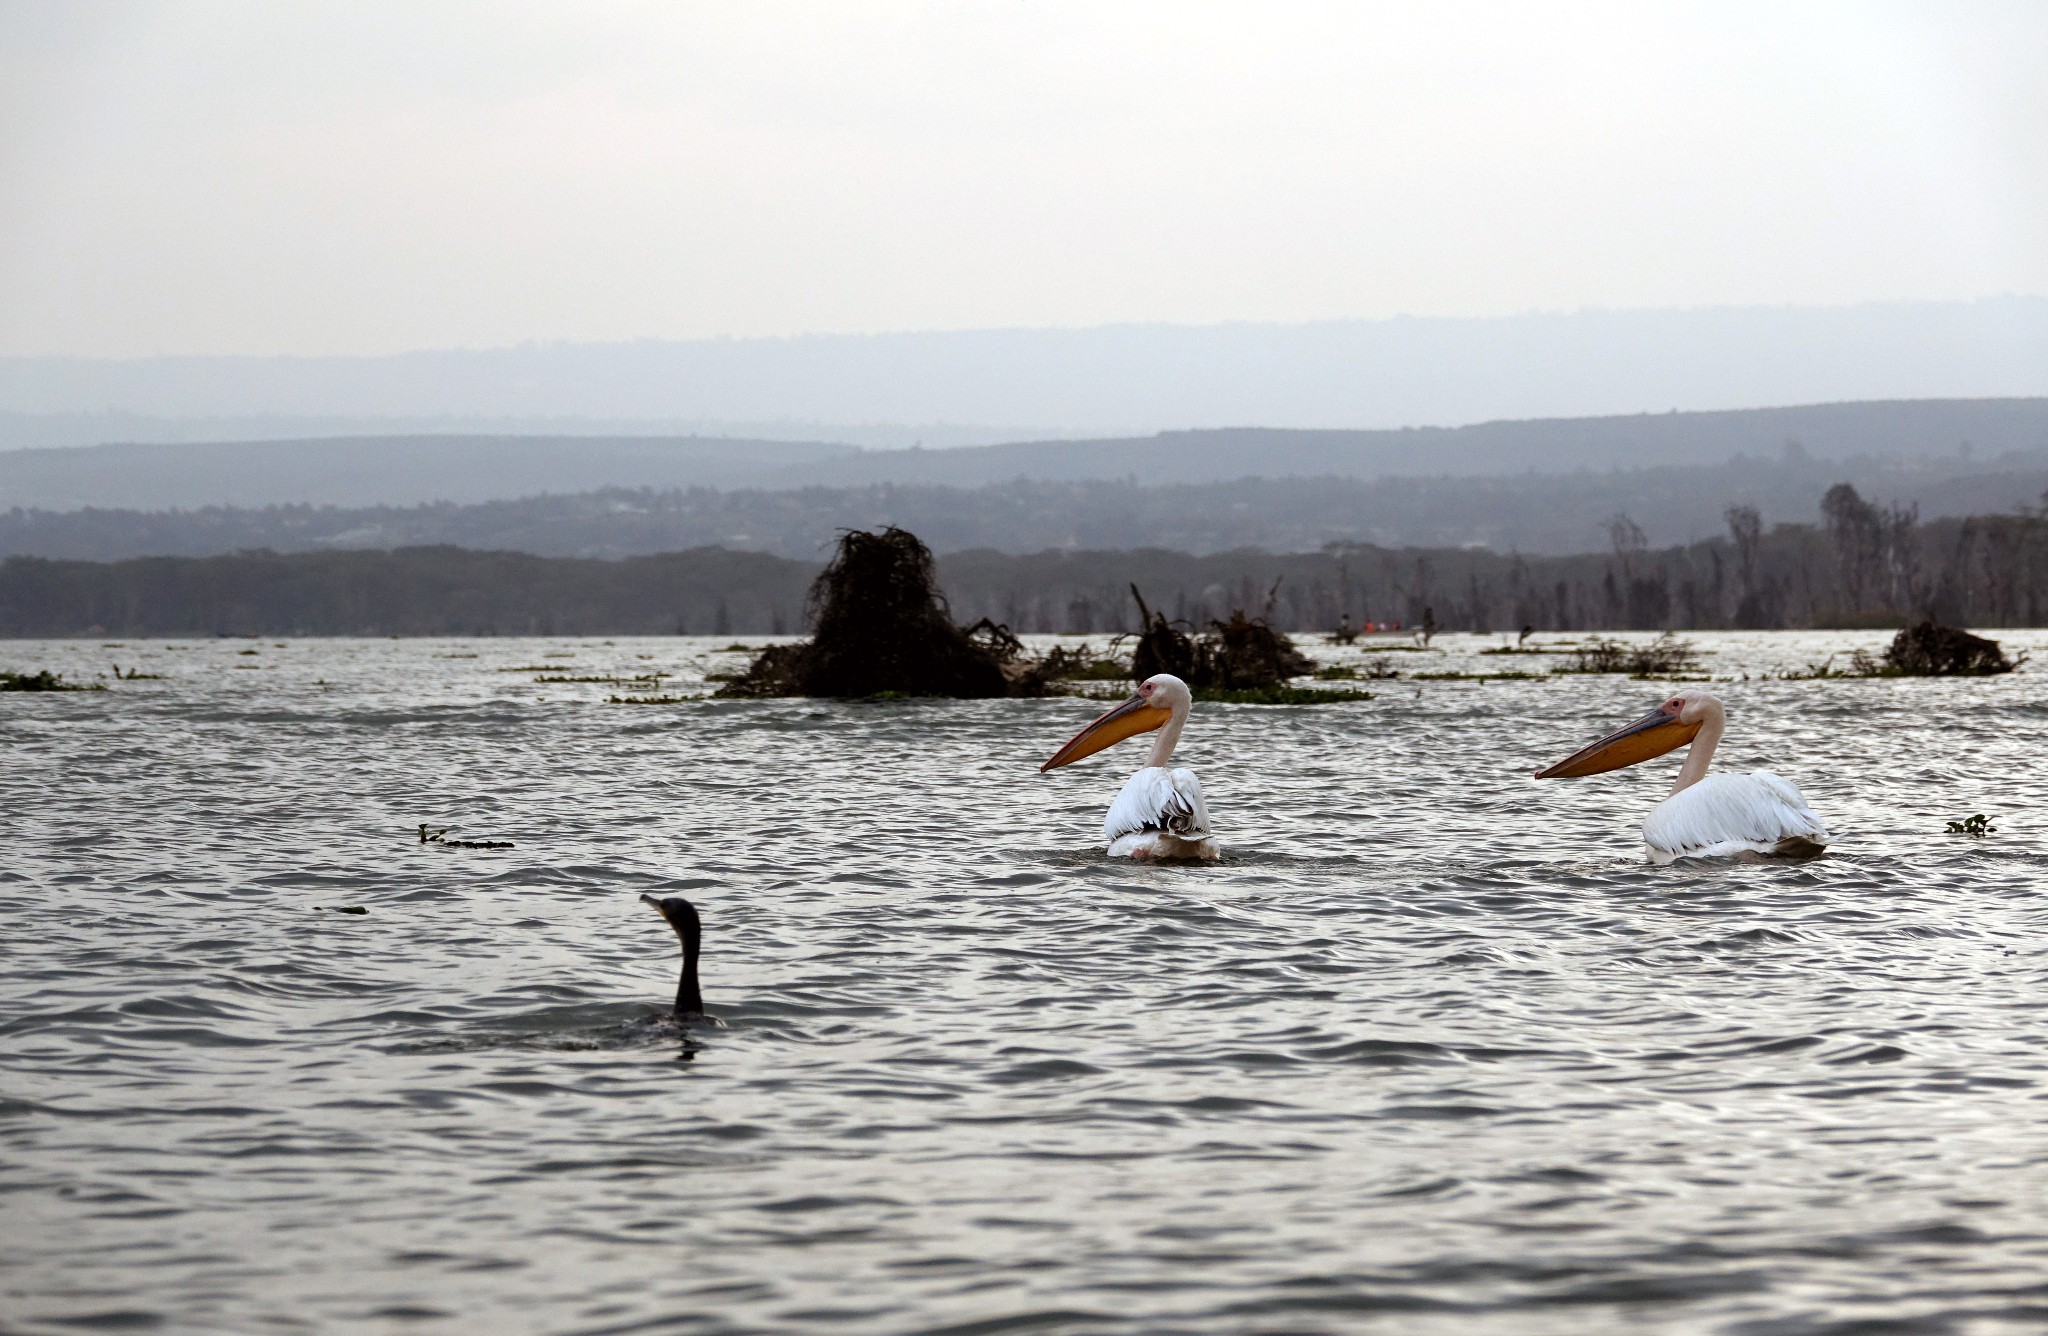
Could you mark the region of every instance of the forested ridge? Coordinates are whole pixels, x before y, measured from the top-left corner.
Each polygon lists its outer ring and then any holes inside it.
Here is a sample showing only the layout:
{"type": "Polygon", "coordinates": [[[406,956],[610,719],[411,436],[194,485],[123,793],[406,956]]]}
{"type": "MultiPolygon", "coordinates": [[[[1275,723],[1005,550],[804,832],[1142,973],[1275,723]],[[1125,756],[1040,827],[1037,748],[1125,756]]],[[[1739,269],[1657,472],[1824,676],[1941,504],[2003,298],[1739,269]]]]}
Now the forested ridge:
{"type": "Polygon", "coordinates": [[[1101,550],[1159,546],[1202,554],[1254,547],[1273,552],[1314,552],[1335,541],[1386,547],[1485,547],[1504,552],[1571,554],[1602,543],[1606,520],[1624,511],[1657,543],[1670,543],[1713,533],[1729,503],[1755,506],[1766,523],[1807,519],[1831,485],[1846,478],[1868,495],[1917,503],[1928,516],[1972,515],[2048,489],[2048,455],[1959,456],[1914,461],[1820,460],[1788,447],[1773,459],[1748,458],[1715,465],[1485,477],[1263,478],[1207,483],[1142,484],[1136,480],[1014,481],[978,487],[883,484],[853,488],[735,489],[601,489],[465,505],[205,507],[192,510],[0,510],[0,553],[101,561],[158,555],[207,556],[261,548],[283,552],[442,546],[590,557],[642,556],[714,546],[820,561],[836,531],[892,525],[911,529],[939,553],[983,547],[1021,555],[1055,548],[1101,550]]]}
{"type": "MultiPolygon", "coordinates": [[[[1515,555],[1472,549],[1332,544],[1317,552],[1282,554],[1247,549],[1198,556],[1161,549],[1046,551],[1024,556],[974,549],[940,557],[940,581],[959,621],[986,616],[1022,632],[1129,630],[1136,625],[1130,585],[1170,615],[1199,623],[1242,606],[1286,629],[1329,629],[1342,617],[1466,630],[1688,629],[1890,625],[1929,614],[1955,624],[1996,627],[2042,624],[2048,617],[2048,518],[2039,510],[1922,522],[1914,508],[1874,505],[1845,483],[1827,492],[1815,523],[1765,525],[1753,507],[1728,507],[1725,533],[1704,541],[1654,549],[1625,514],[1609,519],[1607,550],[1566,556],[1515,555]]],[[[14,556],[0,563],[0,636],[271,634],[333,635],[740,634],[795,632],[806,626],[806,592],[821,563],[714,547],[604,561],[436,546],[367,551],[145,558],[105,563],[14,556]]]]}

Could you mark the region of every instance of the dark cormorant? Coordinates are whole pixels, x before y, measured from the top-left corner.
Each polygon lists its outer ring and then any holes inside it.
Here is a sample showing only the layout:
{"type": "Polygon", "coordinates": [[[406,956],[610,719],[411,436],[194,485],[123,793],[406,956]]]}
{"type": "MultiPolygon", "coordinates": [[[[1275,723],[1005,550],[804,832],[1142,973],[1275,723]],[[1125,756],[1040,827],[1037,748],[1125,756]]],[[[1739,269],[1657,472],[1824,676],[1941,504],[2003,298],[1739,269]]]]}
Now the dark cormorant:
{"type": "Polygon", "coordinates": [[[701,923],[695,907],[685,899],[676,896],[657,898],[643,893],[639,899],[663,917],[681,941],[683,960],[674,1007],[674,1014],[681,1020],[702,1019],[704,1014],[698,980],[698,964],[701,940],[701,923]]]}

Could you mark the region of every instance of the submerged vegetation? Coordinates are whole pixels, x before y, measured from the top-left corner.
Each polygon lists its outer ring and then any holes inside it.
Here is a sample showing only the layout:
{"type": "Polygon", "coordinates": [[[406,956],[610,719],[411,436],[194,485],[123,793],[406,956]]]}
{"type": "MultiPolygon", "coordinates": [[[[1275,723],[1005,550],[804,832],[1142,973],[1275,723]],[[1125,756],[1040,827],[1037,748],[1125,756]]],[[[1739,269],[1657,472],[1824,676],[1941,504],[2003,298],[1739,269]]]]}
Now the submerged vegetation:
{"type": "Polygon", "coordinates": [[[1629,674],[1633,676],[1673,676],[1697,671],[1700,654],[1697,646],[1666,631],[1648,644],[1633,646],[1608,638],[1597,638],[1571,650],[1572,663],[1556,671],[1585,674],[1629,674]]]}
{"type": "Polygon", "coordinates": [[[984,621],[971,632],[954,623],[938,587],[933,554],[914,534],[892,526],[879,532],[843,532],[836,554],[812,585],[809,599],[815,627],[811,640],[765,648],[745,671],[720,689],[719,695],[741,697],[802,696],[853,698],[893,695],[980,698],[1022,694],[1023,675],[1004,671],[1019,658],[1020,644],[1006,629],[984,621]]]}
{"type": "Polygon", "coordinates": [[[1792,680],[1817,680],[1835,678],[1922,677],[1939,676],[1990,676],[2011,673],[2028,659],[2025,653],[2009,658],[1998,642],[1928,620],[1899,631],[1880,658],[1858,648],[1850,654],[1847,667],[1836,668],[1834,655],[1802,672],[1787,673],[1782,676],[1792,680]]]}
{"type": "Polygon", "coordinates": [[[102,691],[106,689],[102,683],[71,683],[65,681],[62,674],[45,670],[24,674],[0,670],[0,692],[79,692],[102,691]]]}
{"type": "Polygon", "coordinates": [[[1278,688],[1290,679],[1314,673],[1316,664],[1301,653],[1287,636],[1273,629],[1265,617],[1249,618],[1242,608],[1233,609],[1228,620],[1212,620],[1198,636],[1189,634],[1162,613],[1151,611],[1135,584],[1130,589],[1139,611],[1142,630],[1131,662],[1131,677],[1140,681],[1161,672],[1180,677],[1199,693],[1205,689],[1252,691],[1278,688]]]}
{"type": "Polygon", "coordinates": [[[1883,667],[1890,674],[1906,676],[1983,676],[2010,673],[2025,659],[2024,653],[2016,660],[2007,657],[1998,643],[1952,627],[1940,625],[1930,619],[1900,631],[1885,653],[1883,667]]]}
{"type": "Polygon", "coordinates": [[[1374,693],[1353,689],[1309,688],[1280,685],[1250,688],[1205,687],[1193,689],[1193,698],[1199,702],[1256,705],[1323,705],[1374,699],[1374,693]]]}

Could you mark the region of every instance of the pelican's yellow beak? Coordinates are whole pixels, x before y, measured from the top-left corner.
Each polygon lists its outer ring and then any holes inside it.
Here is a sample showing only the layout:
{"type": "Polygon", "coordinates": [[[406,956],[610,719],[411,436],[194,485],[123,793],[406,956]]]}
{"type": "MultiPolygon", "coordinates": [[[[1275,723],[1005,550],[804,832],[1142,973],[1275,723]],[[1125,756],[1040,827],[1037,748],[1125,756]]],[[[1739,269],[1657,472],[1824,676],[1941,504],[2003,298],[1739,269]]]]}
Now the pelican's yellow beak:
{"type": "Polygon", "coordinates": [[[1085,758],[1131,736],[1162,727],[1172,716],[1171,709],[1153,705],[1142,695],[1135,696],[1100,716],[1070,739],[1041,766],[1041,773],[1085,758]]]}
{"type": "Polygon", "coordinates": [[[1624,768],[1665,754],[1692,741],[1700,730],[1701,723],[1687,724],[1660,707],[1643,718],[1591,744],[1556,764],[1535,774],[1537,779],[1580,777],[1624,768]]]}

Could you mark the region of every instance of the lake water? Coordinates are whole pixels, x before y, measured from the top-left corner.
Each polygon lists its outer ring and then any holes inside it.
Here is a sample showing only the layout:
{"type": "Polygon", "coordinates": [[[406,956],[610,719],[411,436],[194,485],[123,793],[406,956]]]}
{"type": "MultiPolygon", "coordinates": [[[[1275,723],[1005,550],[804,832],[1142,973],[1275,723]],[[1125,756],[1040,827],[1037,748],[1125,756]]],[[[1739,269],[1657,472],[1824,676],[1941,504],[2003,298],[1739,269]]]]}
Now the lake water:
{"type": "MultiPolygon", "coordinates": [[[[672,693],[737,660],[706,640],[0,642],[0,668],[162,673],[87,695],[0,695],[0,1327],[7,1331],[1125,1333],[2039,1332],[2048,1322],[2048,709],[2037,673],[1966,682],[1761,680],[1882,634],[1701,635],[1731,718],[1721,764],[1794,778],[1841,842],[1808,866],[1646,864],[1638,825],[1677,764],[1541,784],[1530,773],[1655,704],[1666,687],[1619,678],[1375,684],[1376,700],[1315,709],[1198,705],[1180,754],[1202,774],[1227,862],[1207,869],[1110,865],[1096,851],[1102,811],[1143,750],[1137,742],[1045,777],[1035,766],[1100,707],[1085,701],[604,704],[615,686],[534,679],[664,671],[672,693]],[[705,919],[704,990],[720,1028],[668,1022],[678,949],[638,893],[688,895],[705,919]],[[422,821],[513,849],[421,846],[422,821]],[[1999,827],[1979,841],[1943,829],[1979,811],[1999,827]]],[[[1445,655],[1390,654],[1410,671],[1549,665],[1475,654],[1498,639],[1444,637],[1445,655]]],[[[2048,649],[2048,633],[2003,633],[2008,648],[2048,649]]]]}

